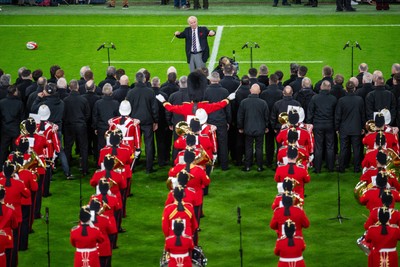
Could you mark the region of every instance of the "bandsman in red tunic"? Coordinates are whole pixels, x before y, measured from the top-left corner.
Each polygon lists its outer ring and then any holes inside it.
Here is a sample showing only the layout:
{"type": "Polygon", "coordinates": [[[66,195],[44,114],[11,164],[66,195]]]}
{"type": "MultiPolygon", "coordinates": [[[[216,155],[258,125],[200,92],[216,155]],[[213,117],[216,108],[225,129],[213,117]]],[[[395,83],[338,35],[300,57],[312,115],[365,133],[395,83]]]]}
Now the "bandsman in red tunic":
{"type": "Polygon", "coordinates": [[[184,233],[189,236],[193,236],[197,230],[198,226],[197,221],[195,217],[193,207],[190,203],[186,203],[183,201],[184,195],[184,189],[179,186],[174,188],[174,203],[165,206],[162,217],[162,228],[165,238],[173,234],[173,225],[176,220],[181,220],[184,225],[185,229],[184,228],[184,233]]]}
{"type": "Polygon", "coordinates": [[[181,221],[175,220],[173,230],[174,234],[167,237],[165,241],[165,249],[169,255],[168,267],[192,267],[191,253],[194,248],[194,244],[191,237],[184,234],[183,229],[184,231],[184,225],[181,221]]]}
{"type": "Polygon", "coordinates": [[[7,263],[6,254],[6,250],[7,244],[11,239],[12,241],[12,237],[5,232],[5,231],[0,229],[0,266],[8,266],[7,263]]]}
{"type": "Polygon", "coordinates": [[[108,121],[110,131],[113,131],[117,129],[121,130],[122,136],[122,141],[121,143],[126,145],[130,147],[132,153],[136,151],[141,151],[141,145],[140,121],[137,119],[129,117],[131,110],[131,106],[129,101],[123,100],[120,104],[119,108],[119,112],[121,116],[115,117],[108,121]]]}
{"type": "Polygon", "coordinates": [[[283,207],[282,198],[282,196],[286,193],[291,194],[293,197],[293,205],[297,206],[301,208],[303,207],[304,201],[298,194],[293,192],[293,188],[294,188],[296,181],[292,178],[288,178],[288,177],[284,179],[282,183],[278,183],[278,186],[277,186],[279,194],[276,196],[271,206],[272,210],[274,210],[279,207],[283,207]]]}
{"type": "Polygon", "coordinates": [[[288,130],[286,142],[279,148],[277,155],[277,159],[278,165],[281,164],[279,165],[287,164],[288,160],[287,159],[287,155],[288,147],[290,146],[294,146],[296,147],[298,151],[298,155],[300,156],[301,164],[306,167],[308,167],[309,163],[309,154],[307,150],[302,146],[298,143],[298,133],[294,128],[290,128],[292,129],[288,130]]]}
{"type": "Polygon", "coordinates": [[[5,203],[10,204],[15,208],[15,212],[16,216],[17,226],[13,231],[13,243],[12,258],[11,262],[12,266],[17,266],[18,262],[18,251],[20,235],[20,231],[22,220],[22,211],[21,204],[22,198],[31,198],[30,192],[25,186],[23,181],[19,180],[15,175],[15,165],[7,160],[3,166],[3,171],[0,176],[0,184],[4,187],[7,192],[4,199],[5,203]]]}
{"type": "Polygon", "coordinates": [[[113,233],[112,225],[108,216],[102,214],[102,208],[101,210],[102,205],[98,199],[95,198],[90,201],[89,207],[91,215],[91,221],[93,225],[99,228],[104,237],[104,242],[98,244],[98,248],[100,260],[100,267],[111,267],[112,249],[109,237],[108,235],[113,233]]]}
{"type": "Polygon", "coordinates": [[[394,202],[400,202],[400,195],[398,191],[393,188],[390,187],[387,182],[387,176],[386,172],[379,171],[376,177],[376,186],[373,186],[372,188],[365,191],[360,198],[360,204],[365,205],[367,209],[371,212],[374,208],[382,207],[383,203],[381,197],[385,190],[389,190],[391,193],[393,197],[393,202],[390,208],[394,208],[394,202]]]}
{"type": "Polygon", "coordinates": [[[379,211],[381,208],[385,208],[389,210],[390,215],[389,224],[400,226],[400,212],[396,209],[390,208],[393,202],[393,197],[390,191],[389,190],[385,190],[381,197],[383,205],[382,207],[376,208],[375,208],[371,211],[369,216],[367,220],[364,225],[364,229],[368,230],[370,226],[377,224],[379,221],[379,211]]]}
{"type": "Polygon", "coordinates": [[[103,214],[109,217],[112,229],[112,233],[109,236],[112,248],[117,248],[117,242],[118,232],[116,216],[120,213],[121,209],[121,204],[118,200],[116,196],[111,193],[110,188],[109,182],[104,178],[102,178],[98,185],[100,193],[95,195],[91,195],[91,199],[98,199],[102,205],[103,214]]]}
{"type": "MultiPolygon", "coordinates": [[[[384,115],[380,112],[375,115],[375,132],[369,133],[364,137],[362,142],[366,147],[367,149],[371,150],[375,148],[375,144],[376,136],[379,135],[383,135],[385,136],[386,144],[387,148],[392,148],[398,155],[399,151],[399,144],[397,134],[395,134],[390,131],[386,131],[385,128],[385,119],[384,115]]],[[[390,118],[389,121],[390,123],[390,118]]]]}
{"type": "Polygon", "coordinates": [[[35,198],[36,191],[38,190],[37,177],[36,173],[27,168],[23,166],[24,159],[22,154],[17,151],[10,153],[11,158],[11,162],[16,166],[16,175],[23,182],[25,186],[31,193],[31,197],[27,198],[22,198],[21,201],[22,218],[20,234],[19,250],[28,250],[28,239],[32,224],[33,224],[33,214],[32,203],[35,198]]]}
{"type": "Polygon", "coordinates": [[[100,230],[90,222],[91,215],[89,208],[85,206],[80,209],[80,221],[79,225],[71,229],[70,236],[70,241],[73,247],[77,248],[76,249],[74,260],[74,267],[100,267],[99,253],[98,249],[98,245],[104,241],[104,237],[100,230]]]}
{"type": "Polygon", "coordinates": [[[374,267],[381,266],[383,267],[398,266],[398,255],[396,249],[397,243],[400,239],[400,228],[396,225],[392,225],[388,224],[390,216],[389,210],[385,208],[379,209],[379,225],[374,225],[370,226],[367,233],[365,238],[366,242],[371,243],[371,251],[368,257],[368,267],[374,267]]]}
{"type": "MultiPolygon", "coordinates": [[[[7,264],[0,264],[0,266],[12,266],[11,263],[16,261],[13,258],[13,230],[18,228],[18,224],[15,209],[12,205],[6,202],[5,203],[6,189],[3,185],[0,185],[0,229],[2,229],[7,237],[4,243],[0,242],[1,243],[0,247],[4,245],[6,256],[6,260],[7,264]]],[[[2,261],[5,259],[1,255],[0,260],[2,261]]]]}
{"type": "Polygon", "coordinates": [[[295,223],[291,220],[287,220],[284,225],[284,235],[276,241],[276,245],[274,251],[275,255],[279,257],[278,267],[305,267],[305,263],[303,257],[303,252],[306,248],[306,245],[304,241],[303,237],[295,235],[296,227],[295,223]]]}
{"type": "Polygon", "coordinates": [[[296,185],[293,189],[293,192],[298,193],[300,197],[304,199],[304,185],[310,181],[310,177],[307,170],[305,166],[296,163],[298,155],[297,148],[293,147],[294,146],[289,146],[287,156],[289,162],[285,165],[281,165],[277,167],[276,172],[274,178],[277,183],[282,182],[287,177],[292,178],[296,181],[296,185]]]}
{"type": "Polygon", "coordinates": [[[310,155],[314,153],[314,140],[312,132],[312,125],[307,125],[303,123],[304,119],[304,111],[301,107],[297,107],[289,105],[287,113],[288,113],[288,122],[285,126],[284,124],[283,127],[276,137],[277,143],[280,145],[287,145],[287,142],[289,131],[296,131],[298,134],[298,145],[304,148],[308,152],[306,153],[310,155]]]}
{"type": "Polygon", "coordinates": [[[274,210],[273,216],[270,223],[270,228],[277,232],[278,238],[282,237],[283,233],[283,227],[288,218],[296,224],[296,236],[302,236],[302,228],[309,228],[310,223],[303,209],[293,205],[293,197],[289,194],[283,194],[282,199],[283,207],[279,207],[274,210]]]}
{"type": "Polygon", "coordinates": [[[35,207],[35,218],[41,218],[41,208],[45,177],[46,175],[46,169],[45,156],[44,151],[49,145],[48,140],[44,136],[37,133],[36,123],[33,118],[29,117],[26,121],[21,122],[22,128],[20,136],[16,140],[16,144],[18,147],[22,139],[27,138],[29,143],[29,148],[28,153],[34,158],[38,161],[38,163],[35,169],[39,176],[38,183],[38,190],[36,194],[35,207]]]}
{"type": "Polygon", "coordinates": [[[398,192],[400,189],[400,184],[396,177],[395,171],[391,170],[387,171],[386,168],[387,160],[387,156],[383,151],[379,151],[376,156],[376,167],[372,166],[365,170],[365,172],[361,175],[360,180],[361,181],[365,181],[367,185],[371,184],[373,185],[371,186],[376,185],[376,178],[377,174],[381,171],[386,172],[388,181],[388,184],[392,187],[394,187],[398,192]]]}
{"type": "Polygon", "coordinates": [[[217,158],[218,149],[216,132],[217,128],[215,125],[209,124],[207,123],[208,115],[204,109],[197,109],[195,113],[195,117],[198,118],[199,122],[200,122],[201,128],[200,134],[208,136],[210,141],[211,141],[213,149],[213,157],[212,159],[214,164],[217,158]]]}
{"type": "Polygon", "coordinates": [[[38,114],[40,117],[40,122],[37,126],[37,131],[39,135],[43,135],[47,140],[48,144],[44,149],[44,156],[46,164],[46,175],[44,180],[43,193],[43,197],[51,196],[50,189],[50,182],[52,178],[52,171],[54,168],[54,161],[56,157],[56,153],[60,153],[61,144],[57,134],[58,128],[57,124],[47,121],[51,114],[50,110],[47,105],[41,105],[38,110],[38,114]]]}
{"type": "Polygon", "coordinates": [[[167,196],[167,198],[164,206],[174,203],[175,200],[173,194],[173,189],[178,186],[180,186],[185,189],[184,190],[184,196],[183,201],[186,203],[190,203],[194,207],[195,204],[197,200],[196,197],[196,191],[192,188],[187,186],[188,181],[190,176],[188,172],[185,170],[183,170],[178,173],[177,177],[169,177],[167,181],[167,186],[170,190],[167,196]]]}
{"type": "Polygon", "coordinates": [[[375,141],[375,145],[373,149],[367,149],[366,154],[361,164],[362,168],[364,173],[368,167],[376,167],[376,158],[379,151],[380,151],[388,155],[390,153],[396,153],[392,150],[387,148],[386,143],[386,139],[385,135],[381,134],[378,134],[374,137],[376,137],[375,141]]]}

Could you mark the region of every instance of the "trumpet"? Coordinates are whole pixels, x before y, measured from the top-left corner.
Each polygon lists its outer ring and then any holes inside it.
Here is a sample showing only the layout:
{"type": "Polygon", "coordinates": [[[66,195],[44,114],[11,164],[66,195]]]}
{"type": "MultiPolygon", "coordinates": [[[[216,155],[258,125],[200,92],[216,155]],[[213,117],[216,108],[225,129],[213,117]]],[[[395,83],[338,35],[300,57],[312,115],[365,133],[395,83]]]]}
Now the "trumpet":
{"type": "Polygon", "coordinates": [[[365,127],[368,133],[372,133],[377,131],[376,130],[375,121],[373,120],[368,120],[365,125],[365,127]]]}
{"type": "Polygon", "coordinates": [[[354,189],[354,196],[358,203],[359,202],[360,204],[360,198],[365,192],[373,187],[373,185],[374,184],[370,183],[368,185],[366,181],[359,181],[356,185],[354,189]]]}
{"type": "Polygon", "coordinates": [[[123,172],[125,168],[125,167],[122,161],[115,156],[114,157],[114,163],[113,170],[117,172],[123,172]]]}

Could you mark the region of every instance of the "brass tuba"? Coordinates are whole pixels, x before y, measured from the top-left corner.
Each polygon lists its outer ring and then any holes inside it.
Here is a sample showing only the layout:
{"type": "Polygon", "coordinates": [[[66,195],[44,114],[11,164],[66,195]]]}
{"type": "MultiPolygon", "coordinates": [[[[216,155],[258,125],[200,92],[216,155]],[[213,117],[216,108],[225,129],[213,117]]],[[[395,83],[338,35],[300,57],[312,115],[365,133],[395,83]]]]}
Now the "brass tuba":
{"type": "Polygon", "coordinates": [[[359,181],[356,185],[354,189],[354,196],[358,203],[359,202],[360,204],[360,198],[365,192],[373,187],[373,185],[372,183],[368,184],[367,183],[366,181],[359,181]]]}
{"type": "Polygon", "coordinates": [[[29,161],[24,164],[21,168],[22,169],[28,169],[30,170],[35,168],[38,167],[46,168],[46,163],[42,161],[36,153],[32,150],[30,154],[30,158],[29,161]]]}
{"type": "Polygon", "coordinates": [[[194,165],[205,165],[207,164],[212,165],[212,158],[211,160],[207,152],[202,148],[200,148],[200,153],[197,155],[192,163],[194,165]]]}
{"type": "Polygon", "coordinates": [[[175,127],[175,131],[178,136],[182,136],[188,133],[192,133],[192,132],[187,122],[185,121],[181,121],[177,123],[175,127]]]}
{"type": "Polygon", "coordinates": [[[395,174],[392,176],[395,176],[397,180],[398,179],[400,172],[400,158],[398,154],[392,149],[391,148],[387,148],[386,150],[387,158],[387,162],[386,169],[388,173],[390,173],[395,174]]]}

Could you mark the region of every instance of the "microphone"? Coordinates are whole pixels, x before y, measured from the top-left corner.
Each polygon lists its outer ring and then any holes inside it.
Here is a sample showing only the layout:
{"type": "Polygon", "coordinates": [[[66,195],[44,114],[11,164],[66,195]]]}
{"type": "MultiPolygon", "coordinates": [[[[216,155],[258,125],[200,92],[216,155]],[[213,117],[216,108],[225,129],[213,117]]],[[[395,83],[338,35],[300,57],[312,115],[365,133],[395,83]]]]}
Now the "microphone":
{"type": "Polygon", "coordinates": [[[105,44],[104,42],[103,44],[98,47],[97,51],[101,50],[100,49],[104,48],[105,44]]]}
{"type": "Polygon", "coordinates": [[[238,218],[237,219],[237,223],[240,224],[241,222],[241,211],[240,207],[237,207],[237,214],[238,218]]]}
{"type": "Polygon", "coordinates": [[[243,49],[248,47],[248,42],[246,43],[242,46],[242,50],[243,49]]]}
{"type": "Polygon", "coordinates": [[[348,46],[349,48],[349,45],[350,41],[348,41],[345,45],[343,49],[344,51],[348,46]]]}
{"type": "Polygon", "coordinates": [[[355,44],[358,49],[359,47],[359,50],[363,50],[362,49],[358,42],[356,40],[355,44]]]}
{"type": "Polygon", "coordinates": [[[111,44],[111,48],[115,50],[116,50],[116,48],[114,44],[112,42],[111,44]]]}
{"type": "Polygon", "coordinates": [[[47,225],[49,222],[49,209],[47,206],[45,209],[45,221],[47,225]]]}
{"type": "Polygon", "coordinates": [[[257,43],[253,43],[255,44],[255,48],[260,48],[260,47],[257,43]]]}

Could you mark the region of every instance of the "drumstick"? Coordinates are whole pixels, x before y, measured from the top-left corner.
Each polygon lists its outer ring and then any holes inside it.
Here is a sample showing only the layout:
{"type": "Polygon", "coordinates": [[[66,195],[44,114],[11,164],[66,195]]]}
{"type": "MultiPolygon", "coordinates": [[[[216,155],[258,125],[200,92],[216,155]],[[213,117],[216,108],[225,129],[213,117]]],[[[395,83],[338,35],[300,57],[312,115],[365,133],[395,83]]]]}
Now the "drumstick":
{"type": "Polygon", "coordinates": [[[239,86],[237,88],[234,92],[236,95],[236,93],[241,86],[243,84],[240,82],[239,86]]]}

